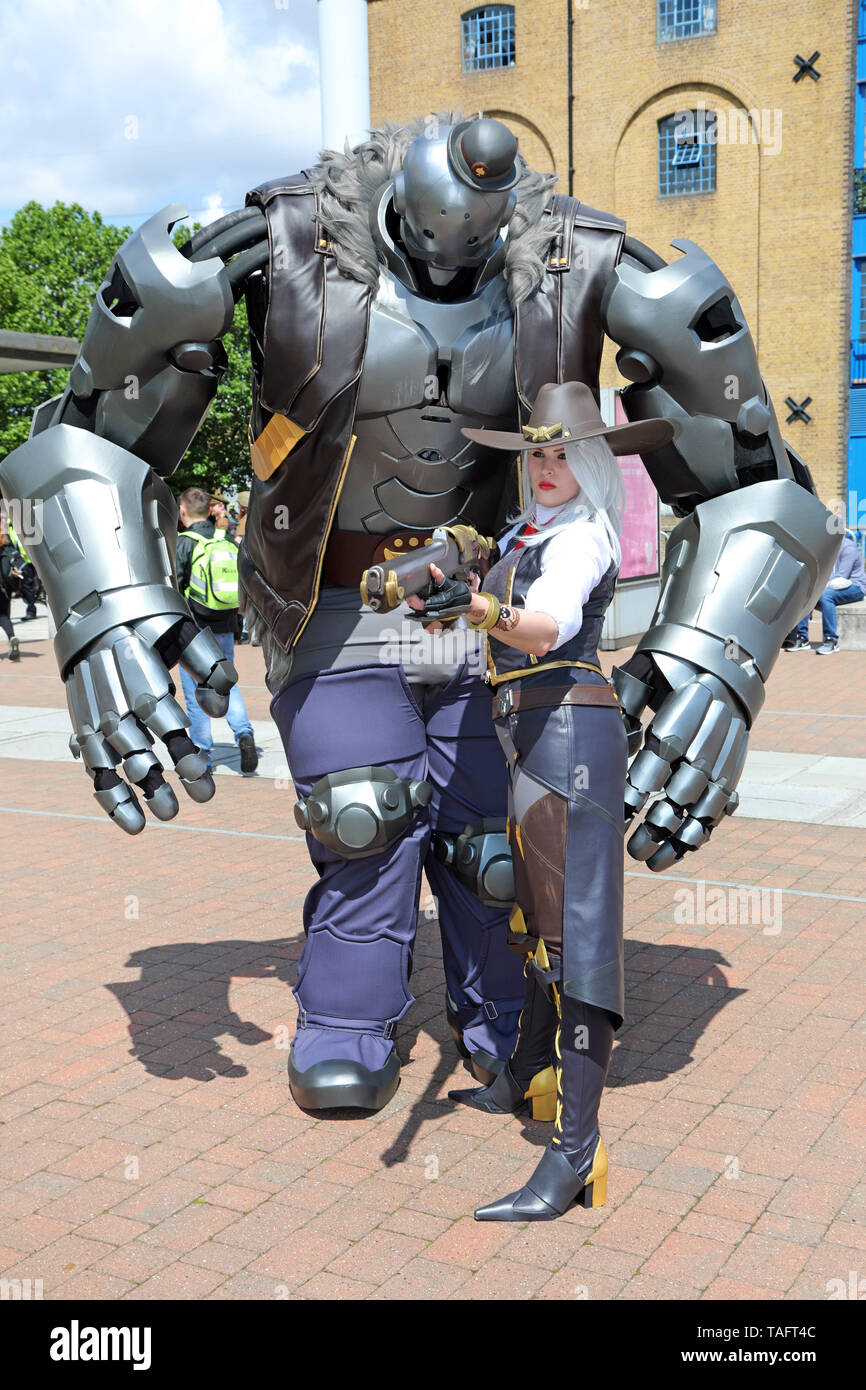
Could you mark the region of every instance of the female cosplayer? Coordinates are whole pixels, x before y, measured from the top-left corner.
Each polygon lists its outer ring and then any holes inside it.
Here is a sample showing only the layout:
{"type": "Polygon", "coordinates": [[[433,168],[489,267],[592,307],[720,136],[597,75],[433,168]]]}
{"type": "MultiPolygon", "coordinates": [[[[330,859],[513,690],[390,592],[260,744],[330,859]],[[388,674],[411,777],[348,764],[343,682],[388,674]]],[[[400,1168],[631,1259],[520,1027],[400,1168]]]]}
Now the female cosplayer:
{"type": "Polygon", "coordinates": [[[606,1196],[607,1156],[598,1130],[598,1111],[616,1030],[623,1020],[623,808],[627,753],[626,735],[615,693],[599,668],[596,650],[620,562],[619,530],[625,490],[614,454],[648,452],[673,438],[674,424],[658,420],[606,428],[589,387],[575,382],[541,387],[529,424],[519,435],[463,430],[469,438],[528,457],[528,505],[499,539],[500,556],[477,593],[431,566],[438,588],[425,602],[409,599],[422,620],[462,610],[470,626],[488,631],[488,676],[494,689],[493,716],[510,774],[508,832],[514,862],[516,907],[511,920],[510,943],[525,955],[526,995],[516,1047],[501,1073],[484,1089],[451,1092],[453,1099],[495,1113],[518,1112],[531,1105],[535,1119],[554,1119],[554,1136],[526,1187],[475,1211],[476,1220],[550,1220],[574,1204],[602,1206],[606,1196]]]}

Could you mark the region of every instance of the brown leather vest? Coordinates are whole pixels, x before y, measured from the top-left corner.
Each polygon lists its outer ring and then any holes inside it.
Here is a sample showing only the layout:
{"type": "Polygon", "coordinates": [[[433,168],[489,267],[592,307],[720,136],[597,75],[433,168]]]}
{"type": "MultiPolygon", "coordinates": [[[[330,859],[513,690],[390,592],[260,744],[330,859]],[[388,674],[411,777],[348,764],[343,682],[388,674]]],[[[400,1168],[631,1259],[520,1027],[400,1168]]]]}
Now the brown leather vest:
{"type": "MultiPolygon", "coordinates": [[[[251,442],[255,476],[239,567],[242,587],[285,651],[293,645],[317,601],[325,548],[351,452],[354,415],[368,333],[371,293],[367,286],[339,271],[329,239],[317,222],[317,200],[305,172],[263,185],[247,195],[247,203],[262,206],[267,217],[270,247],[270,278],[251,442]]],[[[550,247],[543,282],[515,311],[515,371],[521,422],[527,418],[540,386],[550,381],[581,380],[590,386],[598,399],[598,376],[604,337],[600,309],[601,295],[621,253],[626,224],[620,219],[559,195],[552,197],[544,215],[563,214],[565,227],[550,247]]]]}

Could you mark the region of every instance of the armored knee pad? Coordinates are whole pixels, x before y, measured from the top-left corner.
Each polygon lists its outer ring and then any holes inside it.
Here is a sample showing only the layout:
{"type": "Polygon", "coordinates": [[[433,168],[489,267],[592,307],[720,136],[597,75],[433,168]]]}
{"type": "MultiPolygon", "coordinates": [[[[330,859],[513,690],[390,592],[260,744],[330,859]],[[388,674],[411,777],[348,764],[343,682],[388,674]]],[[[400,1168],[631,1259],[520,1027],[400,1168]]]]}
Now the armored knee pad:
{"type": "Polygon", "coordinates": [[[348,859],[362,858],[380,853],[397,841],[431,800],[434,789],[428,782],[400,777],[390,766],[367,765],[327,774],[315,783],[307,797],[297,802],[294,811],[296,823],[332,852],[348,859]]]}
{"type": "Polygon", "coordinates": [[[468,824],[458,837],[439,833],[434,837],[433,852],[436,859],[451,869],[462,884],[486,906],[503,909],[511,906],[514,899],[514,875],[510,848],[506,835],[506,822],[504,818],[484,818],[468,824]]]}

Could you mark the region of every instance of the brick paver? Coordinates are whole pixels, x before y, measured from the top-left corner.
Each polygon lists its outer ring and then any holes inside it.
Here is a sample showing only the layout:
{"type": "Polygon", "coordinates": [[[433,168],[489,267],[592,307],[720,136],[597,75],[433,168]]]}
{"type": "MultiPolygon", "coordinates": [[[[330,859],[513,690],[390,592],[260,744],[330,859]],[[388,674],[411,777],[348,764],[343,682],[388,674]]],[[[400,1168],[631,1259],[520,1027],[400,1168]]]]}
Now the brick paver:
{"type": "MultiPolygon", "coordinates": [[[[442,1017],[443,984],[436,921],[422,913],[412,984],[418,1000],[399,1038],[404,1082],[384,1113],[316,1119],[293,1106],[284,1075],[309,864],[291,814],[292,788],[222,775],[214,801],[202,807],[185,800],[178,821],[129,841],[103,820],[76,765],[3,759],[0,822],[4,884],[0,985],[0,1270],[5,1278],[42,1279],[46,1298],[205,1299],[822,1299],[866,1259],[866,1075],[862,1038],[866,830],[731,818],[699,853],[659,878],[627,859],[626,928],[628,1019],[618,1038],[601,1114],[611,1159],[608,1206],[535,1227],[473,1223],[476,1202],[507,1193],[529,1174],[546,1140],[546,1126],[455,1108],[446,1091],[467,1079],[442,1017]],[[699,880],[784,889],[779,933],[747,919],[681,923],[676,893],[699,880]]],[[[859,712],[866,654],[842,653],[830,664],[805,655],[780,659],[753,742],[756,748],[866,757],[866,720],[843,718],[859,712]]],[[[0,703],[57,708],[64,700],[45,643],[31,645],[17,673],[0,661],[0,703]]],[[[239,651],[244,691],[254,721],[268,717],[259,652],[239,651]]]]}

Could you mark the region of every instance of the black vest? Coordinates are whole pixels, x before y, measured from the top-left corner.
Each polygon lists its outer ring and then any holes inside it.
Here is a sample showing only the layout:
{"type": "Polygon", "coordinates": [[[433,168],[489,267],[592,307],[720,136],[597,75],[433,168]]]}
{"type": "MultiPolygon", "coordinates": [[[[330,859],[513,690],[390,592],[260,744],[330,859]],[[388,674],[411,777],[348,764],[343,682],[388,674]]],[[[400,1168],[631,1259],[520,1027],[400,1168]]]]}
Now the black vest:
{"type": "MultiPolygon", "coordinates": [[[[533,682],[557,685],[568,684],[583,668],[579,665],[568,668],[571,663],[598,664],[597,648],[601,637],[605,613],[613,597],[618,569],[612,560],[610,565],[583,605],[583,622],[578,632],[543,658],[528,655],[498,640],[493,632],[488,633],[488,677],[494,686],[501,679],[519,675],[534,678],[533,682]]],[[[484,590],[495,595],[500,601],[522,607],[531,584],[541,575],[543,553],[550,540],[531,546],[524,546],[515,551],[513,547],[492,567],[483,583],[484,590]]]]}

